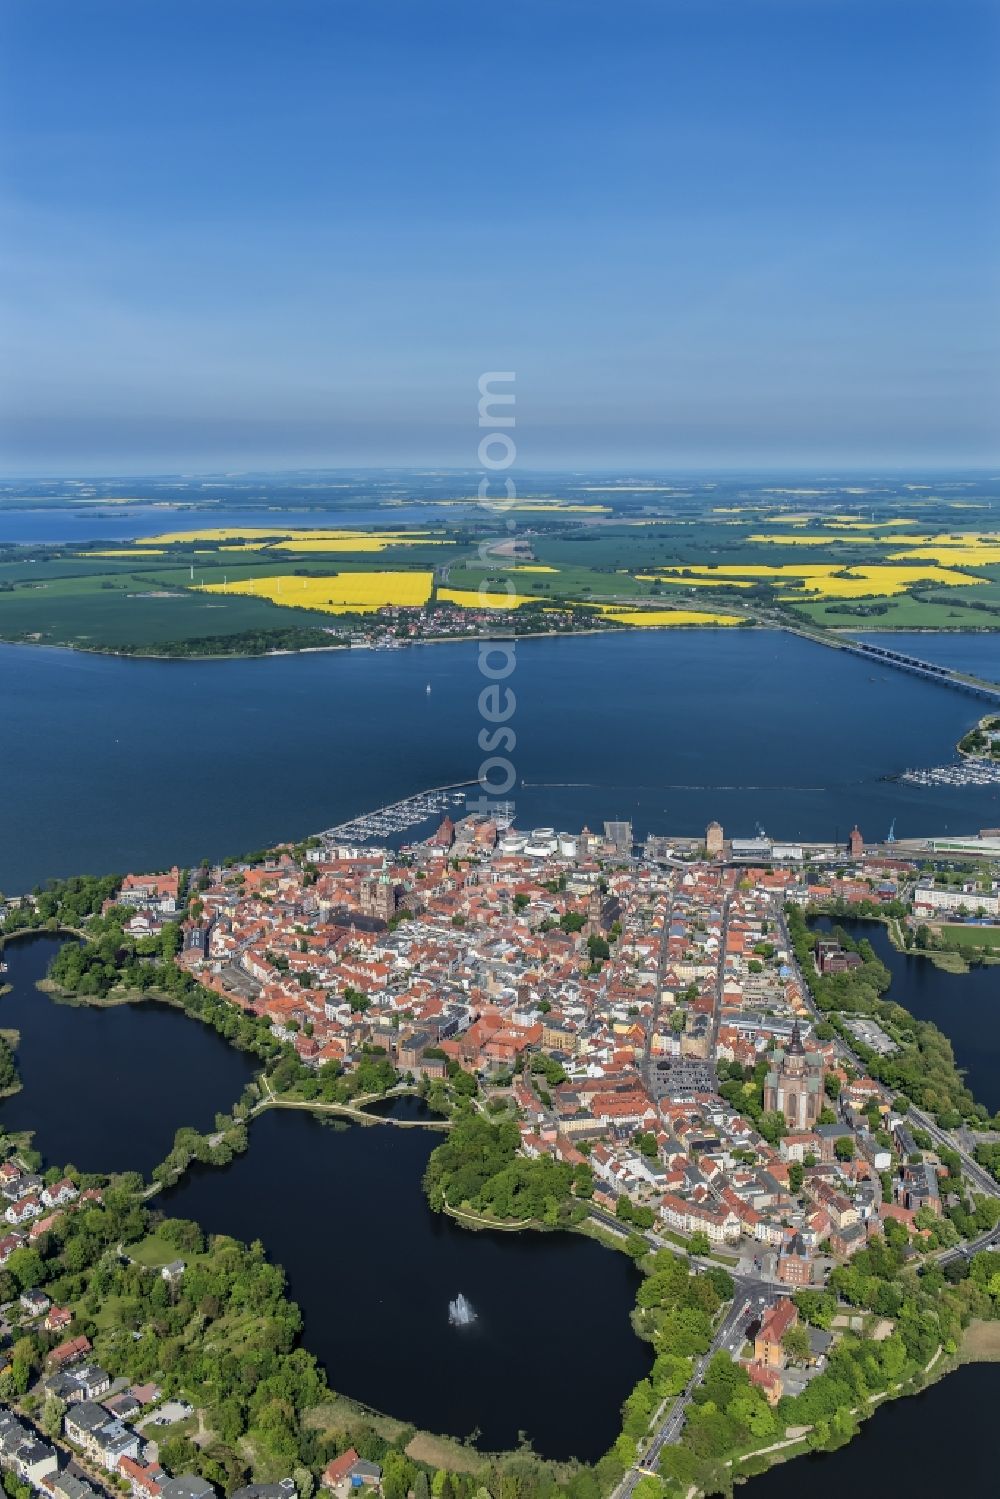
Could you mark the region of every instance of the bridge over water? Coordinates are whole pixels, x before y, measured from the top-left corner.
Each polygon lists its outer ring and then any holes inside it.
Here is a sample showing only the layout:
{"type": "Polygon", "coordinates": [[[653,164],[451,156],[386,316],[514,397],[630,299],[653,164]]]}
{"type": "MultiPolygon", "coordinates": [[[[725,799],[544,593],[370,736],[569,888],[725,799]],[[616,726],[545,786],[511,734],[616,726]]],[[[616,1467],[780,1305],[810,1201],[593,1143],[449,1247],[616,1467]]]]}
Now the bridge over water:
{"type": "Polygon", "coordinates": [[[862,657],[954,688],[985,700],[1000,703],[1000,685],[887,647],[842,636],[820,635],[806,630],[786,626],[790,632],[815,643],[862,657]]]}

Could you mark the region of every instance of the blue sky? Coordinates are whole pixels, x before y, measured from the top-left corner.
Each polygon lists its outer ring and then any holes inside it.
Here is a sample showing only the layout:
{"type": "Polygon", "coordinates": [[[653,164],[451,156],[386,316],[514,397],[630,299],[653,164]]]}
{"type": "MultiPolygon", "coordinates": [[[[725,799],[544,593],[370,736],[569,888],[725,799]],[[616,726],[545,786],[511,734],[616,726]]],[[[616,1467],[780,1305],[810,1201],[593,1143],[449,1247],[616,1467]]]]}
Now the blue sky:
{"type": "Polygon", "coordinates": [[[516,370],[518,455],[526,467],[989,465],[1000,460],[1000,239],[999,4],[968,0],[373,0],[7,0],[0,11],[0,466],[9,473],[128,472],[216,467],[435,463],[475,466],[477,376],[487,369],[516,370]]]}

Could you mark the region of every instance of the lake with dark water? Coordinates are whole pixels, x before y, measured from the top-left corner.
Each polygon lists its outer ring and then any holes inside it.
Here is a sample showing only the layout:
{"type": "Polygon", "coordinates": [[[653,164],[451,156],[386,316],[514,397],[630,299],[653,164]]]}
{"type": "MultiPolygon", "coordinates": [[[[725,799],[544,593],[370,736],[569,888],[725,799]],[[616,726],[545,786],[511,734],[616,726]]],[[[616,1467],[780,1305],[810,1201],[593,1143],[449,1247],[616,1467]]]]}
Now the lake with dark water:
{"type": "MultiPolygon", "coordinates": [[[[46,648],[0,646],[0,758],[7,790],[0,854],[0,890],[19,892],[50,876],[184,865],[307,834],[424,788],[478,777],[481,762],[479,694],[484,686],[475,642],[226,661],[164,662],[121,659],[46,648]]],[[[870,839],[884,839],[894,819],[896,836],[965,832],[1000,824],[1000,788],[922,788],[890,779],[906,767],[952,761],[956,741],[981,712],[976,699],[779,631],[654,631],[519,641],[509,686],[516,694],[513,798],[520,827],[599,825],[606,818],[632,817],[637,832],[699,833],[715,817],[734,835],[752,835],[757,824],[781,839],[845,839],[855,820],[870,839]]]]}
{"type": "Polygon", "coordinates": [[[883,1404],[849,1445],[832,1453],[801,1456],[749,1481],[735,1492],[750,1499],[845,1499],[846,1494],[865,1498],[904,1495],[911,1499],[939,1499],[944,1493],[978,1498],[997,1492],[997,1451],[989,1413],[1000,1405],[1000,1364],[965,1365],[919,1395],[883,1404]]]}
{"type": "Polygon", "coordinates": [[[618,1435],[620,1403],[651,1364],[651,1349],[632,1333],[629,1317],[640,1276],[628,1258],[580,1236],[562,1233],[471,1232],[429,1209],[420,1183],[426,1162],[440,1135],[430,1131],[354,1125],[336,1127],[305,1111],[271,1110],[252,1123],[249,1151],[224,1169],[198,1168],[156,1201],[172,1215],[193,1218],[208,1230],[264,1242],[270,1256],[283,1265],[305,1318],[304,1342],[325,1366],[332,1388],[419,1426],[463,1438],[476,1432],[478,1445],[492,1451],[517,1446],[522,1430],[545,1457],[597,1459],[618,1435]],[[461,1294],[470,1302],[476,1318],[469,1326],[449,1325],[449,1303],[461,1294]]]}
{"type": "Polygon", "coordinates": [[[89,1172],[139,1171],[145,1175],[170,1152],[176,1129],[184,1124],[210,1131],[216,1112],[230,1109],[259,1064],[247,1054],[238,1051],[214,1031],[171,1006],[151,1000],[103,1008],[58,1002],[35,987],[63,940],[47,936],[27,936],[8,941],[3,952],[9,970],[0,980],[12,984],[11,992],[0,996],[0,1028],[18,1030],[17,1065],[23,1086],[19,1092],[0,1101],[0,1126],[6,1133],[30,1129],[47,1166],[70,1164],[89,1172]]]}
{"type": "Polygon", "coordinates": [[[817,927],[841,926],[854,941],[868,940],[880,959],[892,971],[892,984],[884,997],[898,1003],[920,1019],[934,1023],[950,1038],[957,1063],[976,1099],[993,1112],[1000,1110],[1000,965],[975,965],[966,973],[952,973],[938,968],[928,959],[895,949],[882,922],[839,918],[821,918],[812,924],[817,927]]]}

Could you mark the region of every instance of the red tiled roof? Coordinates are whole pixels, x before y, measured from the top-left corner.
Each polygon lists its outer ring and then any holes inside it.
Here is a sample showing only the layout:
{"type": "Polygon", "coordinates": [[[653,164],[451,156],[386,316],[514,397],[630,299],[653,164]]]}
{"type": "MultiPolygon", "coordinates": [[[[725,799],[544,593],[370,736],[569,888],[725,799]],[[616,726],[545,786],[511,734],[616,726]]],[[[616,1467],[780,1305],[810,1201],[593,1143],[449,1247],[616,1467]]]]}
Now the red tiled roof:
{"type": "Polygon", "coordinates": [[[759,1336],[772,1343],[780,1343],[784,1335],[797,1319],[797,1308],[789,1298],[783,1298],[769,1308],[762,1319],[759,1336]]]}
{"type": "Polygon", "coordinates": [[[352,1447],[340,1456],[332,1460],[327,1466],[322,1475],[322,1483],[331,1486],[335,1486],[348,1476],[351,1469],[359,1459],[357,1451],[352,1447]]]}

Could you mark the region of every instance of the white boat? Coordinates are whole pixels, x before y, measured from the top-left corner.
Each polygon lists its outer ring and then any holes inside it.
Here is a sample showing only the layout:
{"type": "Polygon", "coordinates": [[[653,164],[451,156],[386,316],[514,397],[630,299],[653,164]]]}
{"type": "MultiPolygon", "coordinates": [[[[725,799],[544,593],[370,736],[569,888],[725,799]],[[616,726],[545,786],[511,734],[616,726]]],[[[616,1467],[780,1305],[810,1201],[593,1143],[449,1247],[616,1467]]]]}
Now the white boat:
{"type": "Polygon", "coordinates": [[[430,695],[432,690],[431,684],[427,682],[426,687],[426,694],[430,695]]]}

